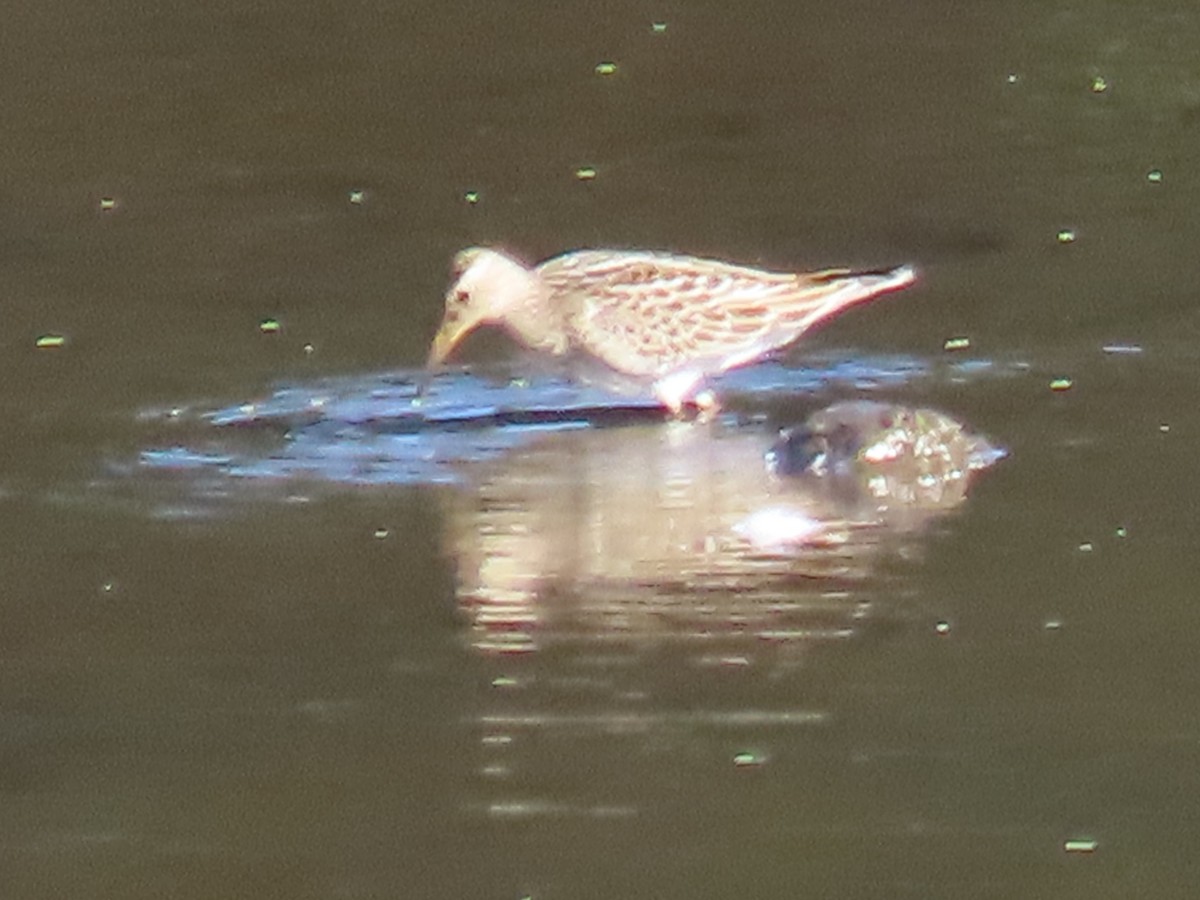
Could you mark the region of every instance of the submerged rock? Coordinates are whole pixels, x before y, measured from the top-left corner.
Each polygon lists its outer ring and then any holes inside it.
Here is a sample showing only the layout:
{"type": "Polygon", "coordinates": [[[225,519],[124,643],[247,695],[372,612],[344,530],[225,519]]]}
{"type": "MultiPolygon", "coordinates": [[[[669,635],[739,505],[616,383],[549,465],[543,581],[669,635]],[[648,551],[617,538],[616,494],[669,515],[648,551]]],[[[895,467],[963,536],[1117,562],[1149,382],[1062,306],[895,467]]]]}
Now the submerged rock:
{"type": "Polygon", "coordinates": [[[766,454],[767,469],[779,476],[842,474],[890,469],[909,472],[915,478],[957,478],[968,472],[984,468],[1004,457],[1007,453],[983,437],[968,431],[963,424],[945,413],[926,408],[913,408],[873,401],[850,401],[832,405],[814,414],[802,425],[784,430],[766,454]]]}

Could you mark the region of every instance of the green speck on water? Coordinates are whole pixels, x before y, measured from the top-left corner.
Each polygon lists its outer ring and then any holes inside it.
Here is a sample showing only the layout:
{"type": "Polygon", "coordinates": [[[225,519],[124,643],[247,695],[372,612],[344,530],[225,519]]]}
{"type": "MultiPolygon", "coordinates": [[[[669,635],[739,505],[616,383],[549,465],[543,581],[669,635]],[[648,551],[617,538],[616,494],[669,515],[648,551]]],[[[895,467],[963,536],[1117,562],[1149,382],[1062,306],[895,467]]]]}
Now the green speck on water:
{"type": "Polygon", "coordinates": [[[111,211],[115,209],[117,204],[115,199],[110,197],[105,197],[100,199],[99,206],[102,211],[111,211]]]}
{"type": "Polygon", "coordinates": [[[491,681],[492,687],[502,688],[503,687],[512,687],[517,685],[517,680],[510,676],[498,676],[491,681]]]}
{"type": "Polygon", "coordinates": [[[1019,75],[1016,73],[1009,73],[1007,76],[1007,83],[1011,85],[1017,83],[1019,79],[1019,75]]]}
{"type": "Polygon", "coordinates": [[[667,23],[663,22],[656,22],[652,23],[652,32],[658,34],[664,33],[667,29],[667,23]]]}
{"type": "Polygon", "coordinates": [[[1056,234],[1057,241],[1061,244],[1067,244],[1072,243],[1076,240],[1077,236],[1074,229],[1062,229],[1056,234]]]}
{"type": "Polygon", "coordinates": [[[596,176],[596,168],[589,166],[577,168],[574,176],[581,181],[588,181],[593,180],[596,176]]]}
{"type": "Polygon", "coordinates": [[[467,203],[473,205],[479,203],[480,196],[478,192],[471,190],[473,191],[468,191],[464,194],[464,198],[467,203]]]}
{"type": "Polygon", "coordinates": [[[1116,537],[1121,538],[1125,538],[1127,535],[1127,531],[1125,527],[1119,525],[1115,532],[1116,537]]]}
{"type": "Polygon", "coordinates": [[[735,767],[749,767],[762,765],[765,761],[763,757],[753,752],[746,751],[738,753],[734,756],[733,760],[735,767]]]}
{"type": "Polygon", "coordinates": [[[1153,184],[1160,184],[1163,180],[1163,172],[1159,169],[1152,169],[1146,174],[1147,181],[1153,184]]]}
{"type": "Polygon", "coordinates": [[[1091,839],[1071,839],[1064,842],[1064,851],[1068,853],[1093,853],[1098,847],[1098,841],[1091,839]]]}
{"type": "Polygon", "coordinates": [[[278,320],[271,318],[261,320],[259,327],[261,332],[265,334],[271,334],[278,333],[281,329],[281,324],[278,320]]]}
{"type": "Polygon", "coordinates": [[[942,635],[950,634],[951,626],[948,621],[943,620],[937,622],[935,626],[935,630],[937,634],[942,635]]]}
{"type": "Polygon", "coordinates": [[[358,205],[363,203],[365,199],[365,191],[360,189],[354,189],[349,192],[349,202],[352,204],[358,205]]]}
{"type": "Polygon", "coordinates": [[[1104,93],[1108,88],[1108,81],[1102,76],[1098,75],[1092,78],[1090,89],[1093,93],[1104,93]]]}
{"type": "Polygon", "coordinates": [[[60,348],[64,346],[66,342],[65,336],[56,334],[50,334],[41,336],[36,339],[36,347],[39,349],[49,349],[60,348]]]}
{"type": "Polygon", "coordinates": [[[944,350],[949,351],[954,351],[968,349],[970,346],[970,339],[967,337],[957,337],[953,338],[948,338],[944,343],[944,350]]]}
{"type": "Polygon", "coordinates": [[[595,66],[595,72],[600,75],[605,76],[612,75],[617,71],[617,67],[616,63],[609,61],[603,61],[595,66]]]}
{"type": "Polygon", "coordinates": [[[1050,382],[1050,389],[1055,392],[1064,392],[1069,390],[1073,387],[1073,383],[1072,379],[1065,377],[1057,378],[1050,382]]]}

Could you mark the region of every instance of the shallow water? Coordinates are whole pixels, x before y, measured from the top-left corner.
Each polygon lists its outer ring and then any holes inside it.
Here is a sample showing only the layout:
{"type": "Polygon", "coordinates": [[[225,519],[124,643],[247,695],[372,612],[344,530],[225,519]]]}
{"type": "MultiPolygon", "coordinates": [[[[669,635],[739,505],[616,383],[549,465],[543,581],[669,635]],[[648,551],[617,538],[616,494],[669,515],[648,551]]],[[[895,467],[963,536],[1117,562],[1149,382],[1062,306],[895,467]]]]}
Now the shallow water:
{"type": "Polygon", "coordinates": [[[601,897],[1062,897],[1191,896],[1200,724],[1194,707],[1196,363],[1196,13],[1188,3],[778,4],[749,11],[726,4],[320,4],[48,3],[13,10],[0,37],[0,249],[4,428],[0,444],[0,868],[10,897],[601,897]],[[671,423],[637,397],[611,413],[585,391],[541,379],[501,336],[478,334],[434,389],[435,428],[410,420],[412,377],[436,325],[451,254],[490,241],[535,258],[577,245],[659,247],[781,267],[918,263],[920,285],[844,316],[775,361],[727,378],[728,411],[712,423],[671,423]],[[950,506],[800,554],[738,550],[729,534],[772,490],[760,458],[777,431],[832,403],[861,396],[945,411],[1009,451],[950,506]]]}

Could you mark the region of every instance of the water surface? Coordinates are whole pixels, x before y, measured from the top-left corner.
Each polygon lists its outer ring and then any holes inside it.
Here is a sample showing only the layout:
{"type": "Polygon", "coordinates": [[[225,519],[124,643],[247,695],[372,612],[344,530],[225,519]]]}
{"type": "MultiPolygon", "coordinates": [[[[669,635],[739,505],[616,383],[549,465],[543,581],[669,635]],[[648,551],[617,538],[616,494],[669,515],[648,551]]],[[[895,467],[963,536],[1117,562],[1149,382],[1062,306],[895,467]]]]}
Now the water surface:
{"type": "Polygon", "coordinates": [[[1189,3],[787,4],[407,4],[62,2],[14,9],[0,38],[6,140],[0,150],[0,398],[7,425],[0,437],[0,863],[11,897],[609,897],[1063,897],[1190,896],[1200,731],[1194,706],[1196,260],[1197,15],[1189,3]],[[731,377],[732,412],[712,426],[674,423],[634,402],[619,421],[529,421],[499,429],[472,391],[520,391],[529,369],[501,336],[477,335],[444,385],[482,427],[423,436],[287,407],[289,402],[391,384],[424,360],[454,251],[494,241],[534,259],[574,246],[656,247],[778,267],[918,263],[921,285],[846,315],[763,369],[731,377]],[[721,556],[722,540],[763,483],[760,457],[780,427],[838,400],[864,397],[943,410],[1010,451],[951,508],[842,552],[721,556]],[[275,419],[250,427],[223,425],[206,414],[266,401],[275,419]]]}

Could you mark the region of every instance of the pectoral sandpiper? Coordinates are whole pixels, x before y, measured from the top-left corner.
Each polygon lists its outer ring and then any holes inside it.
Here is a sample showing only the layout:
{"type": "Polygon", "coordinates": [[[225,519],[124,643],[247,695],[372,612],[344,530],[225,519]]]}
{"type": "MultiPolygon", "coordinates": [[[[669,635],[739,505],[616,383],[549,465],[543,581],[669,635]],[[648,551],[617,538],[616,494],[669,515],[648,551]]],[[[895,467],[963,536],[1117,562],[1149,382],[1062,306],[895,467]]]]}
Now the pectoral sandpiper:
{"type": "Polygon", "coordinates": [[[688,401],[694,401],[705,378],[750,363],[798,339],[805,331],[852,305],[912,284],[917,275],[910,265],[888,271],[857,273],[841,268],[798,274],[764,271],[713,260],[639,251],[587,250],[566,253],[529,268],[497,250],[472,247],[455,255],[454,282],[445,297],[445,315],[430,350],[429,367],[440,365],[464,336],[481,324],[499,324],[529,349],[559,356],[582,352],[619,374],[651,388],[659,400],[676,414],[688,401]]]}

